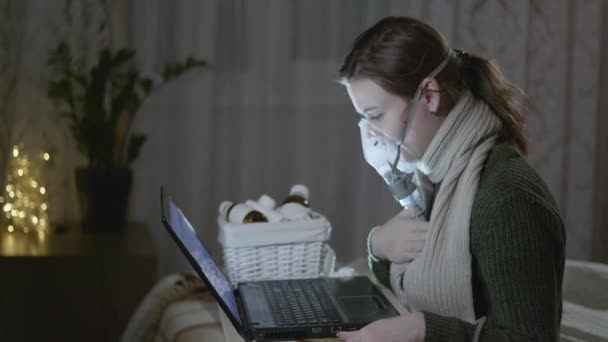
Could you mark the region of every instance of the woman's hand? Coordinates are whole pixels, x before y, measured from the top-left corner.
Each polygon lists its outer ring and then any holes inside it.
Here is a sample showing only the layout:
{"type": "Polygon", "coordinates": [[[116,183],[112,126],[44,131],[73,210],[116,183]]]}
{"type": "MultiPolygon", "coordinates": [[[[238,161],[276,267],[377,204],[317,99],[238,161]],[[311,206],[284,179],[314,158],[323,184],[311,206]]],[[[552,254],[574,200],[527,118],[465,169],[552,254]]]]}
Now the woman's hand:
{"type": "Polygon", "coordinates": [[[424,316],[421,312],[417,312],[404,316],[400,316],[392,318],[383,319],[373,322],[359,330],[355,331],[343,332],[338,333],[337,337],[344,341],[353,342],[376,342],[380,341],[385,342],[416,342],[423,341],[425,334],[425,325],[424,316]]]}
{"type": "Polygon", "coordinates": [[[382,259],[386,259],[394,263],[401,264],[411,262],[422,251],[425,244],[428,233],[429,223],[424,221],[417,220],[405,209],[398,214],[383,225],[374,230],[371,237],[371,247],[373,255],[382,259]]]}

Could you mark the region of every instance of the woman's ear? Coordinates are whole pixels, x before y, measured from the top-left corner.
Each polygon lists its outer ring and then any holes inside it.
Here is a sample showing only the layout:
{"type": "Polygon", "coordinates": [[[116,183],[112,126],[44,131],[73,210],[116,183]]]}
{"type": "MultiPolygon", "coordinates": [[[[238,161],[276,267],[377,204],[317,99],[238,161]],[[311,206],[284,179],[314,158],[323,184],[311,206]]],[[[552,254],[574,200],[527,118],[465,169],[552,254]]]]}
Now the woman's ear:
{"type": "Polygon", "coordinates": [[[439,111],[440,105],[441,94],[438,82],[435,78],[427,78],[423,80],[422,102],[424,102],[428,109],[431,114],[435,114],[439,111]]]}

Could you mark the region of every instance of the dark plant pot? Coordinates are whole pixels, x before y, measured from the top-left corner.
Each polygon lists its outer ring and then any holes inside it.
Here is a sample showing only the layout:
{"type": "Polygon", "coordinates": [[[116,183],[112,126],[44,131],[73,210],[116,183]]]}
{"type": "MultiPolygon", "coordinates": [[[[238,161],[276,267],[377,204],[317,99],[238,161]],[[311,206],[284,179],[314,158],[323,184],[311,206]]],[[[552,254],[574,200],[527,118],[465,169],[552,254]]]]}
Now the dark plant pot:
{"type": "Polygon", "coordinates": [[[128,203],[132,182],[132,170],[129,168],[109,169],[97,168],[76,168],[76,183],[80,205],[82,224],[83,231],[92,232],[118,232],[123,231],[126,223],[128,203]]]}

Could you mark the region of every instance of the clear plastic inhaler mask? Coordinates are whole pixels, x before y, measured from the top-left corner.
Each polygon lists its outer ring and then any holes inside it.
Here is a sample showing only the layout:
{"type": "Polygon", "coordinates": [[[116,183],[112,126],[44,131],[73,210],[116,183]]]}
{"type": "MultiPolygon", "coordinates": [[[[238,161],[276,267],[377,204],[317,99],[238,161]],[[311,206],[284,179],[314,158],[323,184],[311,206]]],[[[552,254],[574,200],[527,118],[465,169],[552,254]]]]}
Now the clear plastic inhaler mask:
{"type": "MultiPolygon", "coordinates": [[[[422,83],[418,87],[408,109],[408,112],[401,135],[398,140],[385,133],[366,119],[361,119],[358,124],[360,128],[363,153],[366,160],[382,177],[385,181],[394,197],[404,208],[414,207],[419,215],[425,211],[426,207],[417,190],[416,182],[414,182],[416,166],[416,162],[410,162],[401,157],[401,151],[403,143],[408,135],[415,117],[420,98],[424,89],[422,83]]],[[[444,59],[426,78],[435,77],[447,64],[451,55],[449,53],[444,59]]]]}

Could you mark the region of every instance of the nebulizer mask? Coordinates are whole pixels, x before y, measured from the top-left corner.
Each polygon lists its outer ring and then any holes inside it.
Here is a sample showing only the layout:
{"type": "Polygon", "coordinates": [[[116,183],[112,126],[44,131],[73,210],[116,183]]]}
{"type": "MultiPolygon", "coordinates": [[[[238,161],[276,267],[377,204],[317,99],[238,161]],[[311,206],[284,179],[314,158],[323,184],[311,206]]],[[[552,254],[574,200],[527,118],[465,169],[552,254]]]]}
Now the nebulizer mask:
{"type": "MultiPolygon", "coordinates": [[[[432,186],[421,172],[417,170],[417,161],[407,161],[402,154],[403,144],[411,129],[420,99],[424,89],[422,83],[418,87],[408,109],[408,113],[399,137],[393,137],[366,119],[361,119],[359,123],[363,153],[366,161],[377,171],[387,184],[393,196],[404,208],[409,209],[417,217],[425,216],[430,208],[432,192],[432,186]]],[[[450,53],[444,59],[426,78],[432,78],[442,71],[449,61],[450,53]]]]}

